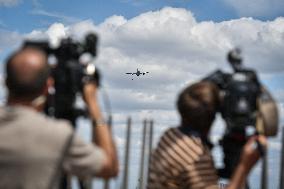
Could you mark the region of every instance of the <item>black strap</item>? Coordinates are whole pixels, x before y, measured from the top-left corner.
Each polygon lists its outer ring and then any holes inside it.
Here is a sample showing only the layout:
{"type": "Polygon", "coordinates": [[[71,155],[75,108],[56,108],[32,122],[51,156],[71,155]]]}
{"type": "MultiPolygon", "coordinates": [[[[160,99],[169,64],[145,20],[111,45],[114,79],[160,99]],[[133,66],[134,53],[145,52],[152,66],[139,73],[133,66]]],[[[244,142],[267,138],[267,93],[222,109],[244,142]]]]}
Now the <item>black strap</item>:
{"type": "Polygon", "coordinates": [[[54,186],[55,188],[55,184],[59,184],[55,181],[58,181],[63,170],[63,164],[65,157],[67,154],[72,143],[75,133],[73,130],[67,141],[66,142],[59,160],[58,163],[55,168],[54,174],[51,178],[48,189],[53,189],[54,186]]]}

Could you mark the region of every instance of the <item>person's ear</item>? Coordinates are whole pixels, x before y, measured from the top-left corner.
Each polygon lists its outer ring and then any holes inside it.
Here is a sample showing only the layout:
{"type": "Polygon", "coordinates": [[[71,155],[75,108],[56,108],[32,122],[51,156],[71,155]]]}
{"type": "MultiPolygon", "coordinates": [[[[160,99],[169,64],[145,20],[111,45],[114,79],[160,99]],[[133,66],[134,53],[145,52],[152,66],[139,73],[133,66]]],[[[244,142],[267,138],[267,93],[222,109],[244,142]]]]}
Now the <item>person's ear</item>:
{"type": "Polygon", "coordinates": [[[54,87],[54,81],[53,77],[48,77],[47,81],[47,85],[48,89],[54,87]]]}
{"type": "Polygon", "coordinates": [[[46,84],[44,88],[44,92],[43,90],[44,95],[48,95],[50,89],[54,87],[54,79],[52,77],[48,77],[47,81],[46,79],[46,84]]]}

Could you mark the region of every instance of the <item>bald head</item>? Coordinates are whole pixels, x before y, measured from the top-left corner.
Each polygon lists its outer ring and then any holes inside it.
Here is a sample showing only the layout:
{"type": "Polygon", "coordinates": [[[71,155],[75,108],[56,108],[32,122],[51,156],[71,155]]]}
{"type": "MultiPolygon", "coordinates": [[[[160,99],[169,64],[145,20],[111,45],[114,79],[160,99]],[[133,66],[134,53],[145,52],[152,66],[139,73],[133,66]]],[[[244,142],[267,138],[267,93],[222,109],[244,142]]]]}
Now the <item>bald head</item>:
{"type": "Polygon", "coordinates": [[[47,55],[42,51],[38,49],[34,48],[25,48],[18,51],[11,55],[7,61],[6,68],[6,84],[9,91],[9,95],[15,98],[20,98],[33,99],[41,94],[46,86],[46,82],[49,75],[49,67],[47,61],[47,55]]]}

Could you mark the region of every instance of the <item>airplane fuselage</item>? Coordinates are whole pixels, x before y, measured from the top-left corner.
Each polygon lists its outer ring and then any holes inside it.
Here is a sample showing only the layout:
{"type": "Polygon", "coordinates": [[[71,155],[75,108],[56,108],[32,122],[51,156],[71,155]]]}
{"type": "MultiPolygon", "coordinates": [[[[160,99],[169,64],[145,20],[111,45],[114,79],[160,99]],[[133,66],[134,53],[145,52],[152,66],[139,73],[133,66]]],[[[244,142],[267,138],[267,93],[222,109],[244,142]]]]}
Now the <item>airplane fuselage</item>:
{"type": "Polygon", "coordinates": [[[138,69],[137,67],[137,71],[133,73],[129,73],[129,72],[125,74],[136,75],[136,76],[145,75],[146,73],[150,73],[148,72],[142,72],[139,70],[138,69]]]}

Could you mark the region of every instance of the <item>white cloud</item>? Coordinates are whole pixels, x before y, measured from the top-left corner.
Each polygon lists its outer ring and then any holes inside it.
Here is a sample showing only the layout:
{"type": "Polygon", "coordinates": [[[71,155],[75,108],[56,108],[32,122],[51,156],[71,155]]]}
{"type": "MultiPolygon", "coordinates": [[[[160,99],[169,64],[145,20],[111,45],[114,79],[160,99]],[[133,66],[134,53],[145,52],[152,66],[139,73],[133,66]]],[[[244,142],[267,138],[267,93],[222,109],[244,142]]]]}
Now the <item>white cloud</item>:
{"type": "Polygon", "coordinates": [[[257,71],[270,75],[284,72],[284,55],[282,51],[284,47],[284,18],[280,17],[272,21],[265,22],[250,18],[243,18],[234,20],[219,22],[206,21],[198,22],[189,10],[166,7],[158,11],[145,13],[129,20],[121,16],[113,16],[106,19],[103,23],[96,25],[90,20],[83,21],[70,25],[65,25],[61,23],[54,23],[46,30],[35,30],[27,34],[20,34],[13,32],[1,31],[0,49],[10,48],[24,38],[35,39],[49,39],[53,45],[58,45],[60,39],[70,35],[81,40],[82,36],[91,31],[96,31],[100,36],[99,56],[96,61],[103,72],[105,86],[109,89],[110,95],[113,102],[114,110],[119,111],[151,109],[166,110],[174,110],[177,92],[188,83],[202,77],[218,68],[228,69],[225,58],[227,51],[237,45],[243,47],[246,66],[254,67],[257,71]],[[138,68],[151,74],[140,77],[126,75],[125,72],[134,72],[138,68]]]}
{"type": "Polygon", "coordinates": [[[69,36],[68,27],[65,26],[61,23],[53,23],[46,31],[38,30],[34,30],[30,33],[23,35],[24,39],[29,40],[48,40],[50,45],[53,47],[58,47],[60,43],[61,39],[67,38],[69,36]]]}
{"type": "Polygon", "coordinates": [[[9,7],[18,5],[21,1],[22,0],[0,0],[0,8],[2,6],[9,7]]]}
{"type": "Polygon", "coordinates": [[[166,8],[159,11],[146,13],[130,20],[127,20],[120,16],[116,16],[109,18],[104,22],[98,26],[97,30],[101,35],[101,39],[100,54],[98,60],[98,64],[103,70],[104,75],[107,81],[107,85],[111,90],[111,99],[115,99],[119,96],[127,102],[119,100],[116,104],[119,108],[126,108],[133,109],[133,105],[137,104],[136,108],[148,108],[151,106],[158,108],[163,108],[166,106],[173,110],[177,92],[187,83],[197,79],[212,71],[218,67],[226,67],[225,58],[227,51],[236,45],[240,45],[244,47],[245,59],[245,64],[256,69],[263,73],[284,72],[284,67],[281,63],[284,58],[282,51],[283,47],[284,23],[284,18],[279,18],[270,22],[264,22],[250,18],[245,18],[217,23],[211,22],[197,22],[190,12],[183,9],[166,8]],[[147,76],[137,79],[131,80],[132,77],[124,75],[124,72],[135,71],[137,67],[150,72],[147,76]],[[138,96],[140,92],[149,97],[145,102],[142,96],[138,96]],[[161,103],[157,106],[159,99],[165,99],[161,103]]]}
{"type": "Polygon", "coordinates": [[[58,46],[60,42],[60,40],[67,37],[66,29],[65,29],[64,25],[60,23],[55,23],[57,24],[53,24],[46,32],[46,34],[50,40],[50,43],[54,46],[58,46]]]}
{"type": "Polygon", "coordinates": [[[248,0],[250,1],[244,0],[237,0],[239,1],[233,0],[222,0],[226,3],[230,5],[237,11],[240,16],[273,16],[280,13],[283,13],[284,7],[284,1],[282,0],[248,0]]]}
{"type": "Polygon", "coordinates": [[[272,21],[265,22],[249,18],[218,22],[207,21],[198,22],[190,11],[168,7],[158,11],[145,13],[129,20],[121,16],[113,16],[106,19],[103,23],[96,25],[90,20],[83,21],[70,25],[65,25],[61,23],[54,23],[46,30],[35,30],[28,34],[1,32],[0,48],[7,48],[19,42],[22,38],[37,39],[49,39],[53,45],[58,45],[60,39],[70,35],[81,40],[85,34],[92,31],[96,31],[100,35],[99,56],[96,61],[103,73],[104,83],[110,94],[114,111],[120,111],[127,112],[143,110],[169,110],[174,111],[176,95],[186,84],[204,76],[218,68],[228,68],[225,58],[227,51],[238,44],[243,48],[246,65],[268,75],[284,72],[284,55],[282,51],[284,44],[284,18],[280,17],[272,21]],[[140,77],[125,75],[126,72],[134,72],[138,68],[151,74],[140,77]]]}

